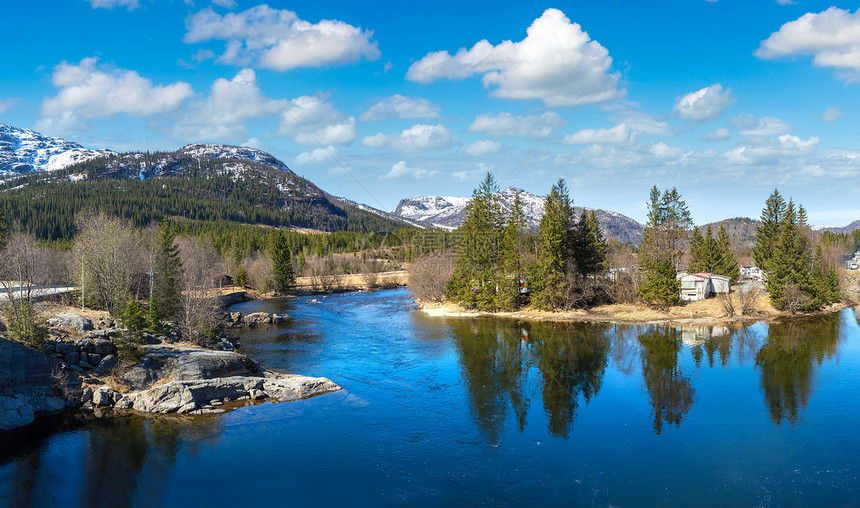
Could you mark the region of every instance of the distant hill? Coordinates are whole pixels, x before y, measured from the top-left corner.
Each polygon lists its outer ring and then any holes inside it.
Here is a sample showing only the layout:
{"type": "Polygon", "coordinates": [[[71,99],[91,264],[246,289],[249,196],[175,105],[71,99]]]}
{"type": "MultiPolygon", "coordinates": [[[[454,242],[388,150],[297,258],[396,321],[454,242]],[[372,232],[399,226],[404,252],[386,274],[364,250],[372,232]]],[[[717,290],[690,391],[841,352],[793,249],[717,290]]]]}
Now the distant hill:
{"type": "MultiPolygon", "coordinates": [[[[465,210],[470,198],[455,196],[421,196],[401,200],[391,215],[430,227],[453,229],[462,225],[465,218],[465,210]]],[[[643,226],[633,219],[612,211],[595,209],[605,238],[639,246],[642,240],[643,226]]],[[[527,223],[527,229],[537,230],[544,210],[545,198],[513,187],[508,187],[501,192],[501,203],[506,212],[512,208],[515,195],[519,193],[527,223]]],[[[574,211],[578,217],[584,210],[591,210],[590,208],[574,207],[574,211]]]]}
{"type": "Polygon", "coordinates": [[[191,144],[172,152],[135,152],[121,154],[107,150],[90,150],[62,139],[46,137],[32,131],[2,125],[0,205],[9,223],[19,222],[42,238],[50,240],[67,240],[75,234],[74,217],[83,210],[97,210],[127,218],[140,225],[171,216],[212,223],[227,222],[241,224],[310,228],[327,231],[387,231],[412,225],[384,212],[328,194],[308,180],[297,175],[284,163],[266,152],[251,148],[213,144],[191,144]]]}
{"type": "Polygon", "coordinates": [[[703,236],[709,224],[712,228],[713,233],[715,237],[721,225],[724,227],[736,252],[743,252],[753,248],[756,241],[757,230],[761,223],[759,220],[743,217],[737,217],[699,226],[703,236]]]}
{"type": "Polygon", "coordinates": [[[850,234],[859,229],[860,229],[860,220],[855,220],[846,226],[842,227],[837,227],[829,226],[814,228],[818,231],[822,232],[826,231],[835,233],[840,234],[850,234]]]}

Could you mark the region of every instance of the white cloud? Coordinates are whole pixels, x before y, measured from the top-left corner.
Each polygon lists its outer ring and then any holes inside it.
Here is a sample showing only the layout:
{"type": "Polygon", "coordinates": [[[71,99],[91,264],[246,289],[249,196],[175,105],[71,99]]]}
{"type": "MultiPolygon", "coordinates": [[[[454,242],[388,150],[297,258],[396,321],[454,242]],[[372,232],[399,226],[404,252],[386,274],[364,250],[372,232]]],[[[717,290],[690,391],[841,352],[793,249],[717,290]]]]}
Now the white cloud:
{"type": "Polygon", "coordinates": [[[723,128],[719,128],[714,131],[705,133],[703,136],[704,139],[714,141],[724,140],[728,139],[731,135],[730,130],[723,128]]]}
{"type": "Polygon", "coordinates": [[[689,93],[677,99],[673,110],[678,113],[681,118],[696,121],[710,121],[714,120],[736,101],[732,95],[730,87],[723,91],[721,84],[718,83],[694,92],[689,93]]]}
{"type": "Polygon", "coordinates": [[[515,116],[505,112],[494,116],[489,114],[479,115],[467,129],[471,132],[479,132],[490,135],[497,136],[530,137],[545,137],[551,134],[565,123],[557,114],[551,111],[547,111],[540,115],[515,116]]]}
{"type": "Polygon", "coordinates": [[[100,8],[108,9],[112,9],[116,7],[126,7],[129,11],[139,7],[139,0],[87,0],[91,5],[93,9],[100,8]]]}
{"type": "Polygon", "coordinates": [[[771,117],[763,117],[753,124],[750,120],[755,118],[750,116],[735,117],[745,123],[747,128],[740,131],[741,134],[747,136],[771,136],[788,132],[792,129],[792,125],[779,119],[771,117]]]}
{"type": "Polygon", "coordinates": [[[796,20],[783,24],[778,31],[771,34],[754,53],[758,57],[767,59],[798,55],[813,55],[813,63],[817,66],[855,71],[860,70],[860,10],[855,10],[854,14],[836,7],[831,7],[820,13],[807,13],[796,20]]]}
{"type": "Polygon", "coordinates": [[[632,129],[626,124],[620,124],[610,128],[596,129],[583,129],[575,133],[566,135],[562,141],[563,144],[572,145],[597,144],[628,145],[633,144],[637,137],[638,133],[632,129]]]}
{"type": "Polygon", "coordinates": [[[295,12],[270,8],[266,5],[260,5],[239,13],[228,13],[222,16],[206,8],[187,19],[187,32],[184,39],[188,44],[219,40],[227,41],[225,50],[219,61],[235,65],[256,65],[264,68],[281,71],[302,67],[319,67],[352,63],[364,59],[373,61],[379,58],[380,54],[376,41],[372,41],[373,32],[336,20],[323,20],[315,24],[299,19],[295,12]]]}
{"type": "Polygon", "coordinates": [[[399,161],[393,165],[390,171],[380,176],[379,179],[393,179],[407,176],[418,179],[435,176],[439,173],[437,170],[428,170],[420,168],[412,168],[407,166],[405,161],[399,161]]]}
{"type": "Polygon", "coordinates": [[[841,113],[840,108],[836,107],[828,107],[822,115],[821,120],[825,122],[834,122],[842,117],[841,113]]]}
{"type": "Polygon", "coordinates": [[[483,156],[495,154],[501,151],[502,147],[500,143],[490,140],[479,140],[463,148],[463,152],[472,156],[483,156]]]}
{"type": "Polygon", "coordinates": [[[314,165],[332,161],[332,157],[336,158],[339,154],[338,149],[332,145],[325,148],[317,148],[311,151],[300,153],[295,159],[296,165],[314,165]]]}
{"type": "Polygon", "coordinates": [[[243,69],[231,80],[220,78],[214,82],[207,98],[191,105],[189,109],[174,128],[175,137],[185,139],[193,138],[197,140],[222,140],[245,136],[244,124],[247,120],[277,113],[281,109],[277,102],[264,96],[257,85],[255,72],[250,69],[243,69]]]}
{"type": "Polygon", "coordinates": [[[780,5],[793,5],[797,3],[796,1],[790,0],[776,0],[776,3],[780,5]]]}
{"type": "Polygon", "coordinates": [[[400,133],[381,134],[365,137],[362,141],[362,145],[371,147],[384,148],[394,151],[409,152],[420,152],[436,150],[444,150],[450,148],[454,138],[450,130],[442,125],[433,125],[417,124],[412,127],[404,130],[400,133]]]}
{"type": "Polygon", "coordinates": [[[424,118],[435,118],[439,116],[440,112],[440,108],[427,99],[407,97],[398,94],[382,100],[374,105],[361,115],[360,121],[380,121],[395,118],[403,119],[424,118]]]}
{"type": "Polygon", "coordinates": [[[410,66],[406,76],[409,80],[426,84],[441,79],[461,79],[480,74],[485,88],[493,88],[490,96],[509,99],[541,99],[547,106],[577,106],[624,97],[624,91],[619,89],[620,73],[610,71],[612,60],[607,50],[557,9],[547,9],[527,30],[527,37],[519,42],[504,41],[494,46],[486,40],[479,41],[469,50],[462,48],[453,56],[446,51],[431,52],[410,66]]]}
{"type": "Polygon", "coordinates": [[[18,103],[20,99],[14,98],[10,99],[0,99],[0,114],[4,113],[8,111],[18,103]]]}
{"type": "Polygon", "coordinates": [[[43,100],[40,119],[36,126],[52,128],[75,130],[81,126],[83,120],[124,113],[144,117],[174,111],[187,99],[194,94],[189,83],[179,82],[168,85],[154,86],[150,80],[142,77],[135,71],[97,66],[97,58],[85,58],[78,64],[63,62],[54,68],[52,83],[61,89],[57,95],[43,100]]]}
{"type": "Polygon", "coordinates": [[[632,110],[626,110],[618,114],[614,114],[610,119],[618,124],[625,124],[635,131],[647,134],[672,135],[667,123],[656,119],[650,115],[640,111],[632,110]]]}
{"type": "Polygon", "coordinates": [[[345,115],[337,110],[321,96],[301,96],[285,104],[286,111],[282,115],[279,130],[279,135],[292,136],[295,143],[306,146],[337,144],[346,144],[352,142],[356,136],[355,117],[345,115]]]}
{"type": "Polygon", "coordinates": [[[237,4],[235,0],[212,0],[213,4],[223,7],[231,9],[236,8],[237,4]]]}
{"type": "Polygon", "coordinates": [[[791,134],[784,134],[774,138],[760,139],[740,145],[730,151],[723,154],[723,159],[733,165],[753,165],[774,164],[784,159],[791,159],[810,154],[815,151],[820,140],[817,136],[804,140],[791,134]]]}

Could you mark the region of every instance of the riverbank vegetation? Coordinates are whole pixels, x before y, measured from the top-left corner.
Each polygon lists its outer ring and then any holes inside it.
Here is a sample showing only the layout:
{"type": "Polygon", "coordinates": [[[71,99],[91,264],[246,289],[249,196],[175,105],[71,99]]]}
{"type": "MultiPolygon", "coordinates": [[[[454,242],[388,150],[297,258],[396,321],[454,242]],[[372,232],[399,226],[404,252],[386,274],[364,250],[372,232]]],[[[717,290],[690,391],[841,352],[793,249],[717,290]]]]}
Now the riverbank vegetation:
{"type": "MultiPolygon", "coordinates": [[[[561,179],[549,192],[538,231],[526,231],[518,198],[507,211],[500,205],[499,190],[491,173],[486,175],[467,207],[463,226],[452,233],[458,237],[454,249],[419,257],[410,267],[409,284],[415,296],[441,313],[480,312],[513,313],[521,317],[531,315],[539,319],[547,317],[541,312],[562,312],[574,319],[583,318],[570,311],[602,308],[589,318],[606,318],[609,305],[640,305],[639,310],[618,309],[619,314],[648,316],[648,320],[681,319],[667,310],[682,303],[680,274],[705,272],[727,277],[732,285],[740,278],[739,255],[722,223],[715,237],[710,224],[703,233],[694,224],[689,210],[678,189],[651,188],[643,243],[639,249],[606,243],[593,212],[575,216],[565,182],[561,179]]],[[[762,224],[755,248],[745,254],[766,272],[765,287],[749,282],[715,300],[703,318],[743,319],[820,310],[841,300],[840,276],[836,268],[842,259],[836,246],[844,237],[817,234],[807,225],[805,211],[774,191],[762,212],[762,224]]]]}

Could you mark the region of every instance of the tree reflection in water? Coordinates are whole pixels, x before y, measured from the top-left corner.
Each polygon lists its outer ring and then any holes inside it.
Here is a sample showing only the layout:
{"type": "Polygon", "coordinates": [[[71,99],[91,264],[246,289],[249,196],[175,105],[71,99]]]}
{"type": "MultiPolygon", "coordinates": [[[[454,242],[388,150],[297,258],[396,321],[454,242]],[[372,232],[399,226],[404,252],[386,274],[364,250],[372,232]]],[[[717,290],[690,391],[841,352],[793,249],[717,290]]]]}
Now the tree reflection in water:
{"type": "Polygon", "coordinates": [[[824,318],[773,324],[769,326],[767,341],[756,354],[756,366],[761,369],[761,383],[764,393],[765,402],[773,421],[779,425],[785,419],[793,426],[801,419],[800,412],[807,404],[811,395],[815,367],[836,354],[840,340],[839,321],[834,315],[824,318]]]}
{"type": "Polygon", "coordinates": [[[540,375],[543,405],[548,421],[550,434],[567,439],[573,425],[581,398],[587,403],[597,394],[606,368],[610,345],[606,332],[612,328],[608,325],[579,325],[544,323],[517,323],[499,320],[457,320],[451,324],[462,365],[472,411],[477,424],[489,442],[495,443],[499,441],[508,410],[514,413],[520,432],[525,427],[530,404],[527,389],[530,368],[536,368],[540,375]]]}
{"type": "Polygon", "coordinates": [[[508,322],[488,319],[456,320],[451,325],[462,366],[474,419],[489,442],[498,443],[503,425],[509,408],[513,410],[520,432],[524,428],[530,401],[524,392],[530,360],[529,353],[517,327],[508,322]]]}
{"type": "Polygon", "coordinates": [[[607,364],[607,360],[610,349],[610,342],[605,334],[610,325],[565,326],[547,323],[539,323],[531,326],[530,334],[533,345],[532,349],[538,358],[538,367],[541,372],[543,404],[548,420],[548,430],[552,435],[567,439],[575,419],[580,397],[588,404],[600,389],[607,364]]]}
{"type": "Polygon", "coordinates": [[[681,343],[681,334],[677,328],[650,326],[638,337],[641,348],[642,373],[645,386],[648,392],[654,418],[653,429],[657,434],[661,433],[665,422],[679,426],[682,419],[689,411],[693,402],[694,390],[689,377],[683,375],[678,359],[681,343]]]}
{"type": "Polygon", "coordinates": [[[157,417],[153,418],[133,417],[116,417],[84,423],[80,417],[65,421],[60,431],[74,437],[81,427],[85,429],[78,453],[80,460],[79,467],[72,467],[80,472],[80,482],[74,485],[76,492],[61,495],[72,495],[78,499],[77,504],[72,498],[54,499],[47,502],[37,502],[47,490],[58,495],[57,487],[48,487],[40,483],[51,479],[44,471],[59,468],[67,472],[69,463],[52,464],[59,458],[45,454],[52,447],[47,444],[51,434],[31,436],[25,444],[26,454],[6,458],[7,478],[14,487],[14,498],[10,498],[12,506],[26,506],[35,504],[52,505],[109,506],[156,506],[162,504],[163,486],[170,474],[182,447],[195,446],[216,439],[219,433],[219,418],[157,417]]]}

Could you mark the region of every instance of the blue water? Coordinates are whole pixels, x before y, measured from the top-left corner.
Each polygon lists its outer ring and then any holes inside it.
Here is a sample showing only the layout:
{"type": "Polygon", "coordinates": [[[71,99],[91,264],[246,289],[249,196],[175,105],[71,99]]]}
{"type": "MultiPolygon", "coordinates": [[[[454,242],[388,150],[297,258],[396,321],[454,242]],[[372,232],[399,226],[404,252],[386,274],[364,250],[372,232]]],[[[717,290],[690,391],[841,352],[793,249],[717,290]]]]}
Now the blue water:
{"type": "Polygon", "coordinates": [[[777,325],[758,324],[735,330],[515,322],[511,320],[429,317],[416,310],[405,290],[396,290],[245,303],[234,310],[288,312],[292,318],[281,326],[243,332],[242,351],[269,368],[331,378],[345,390],[299,402],[249,406],[215,418],[64,417],[6,436],[0,455],[0,501],[10,506],[433,506],[857,506],[860,502],[860,382],[860,336],[856,314],[850,309],[831,317],[777,325]]]}

